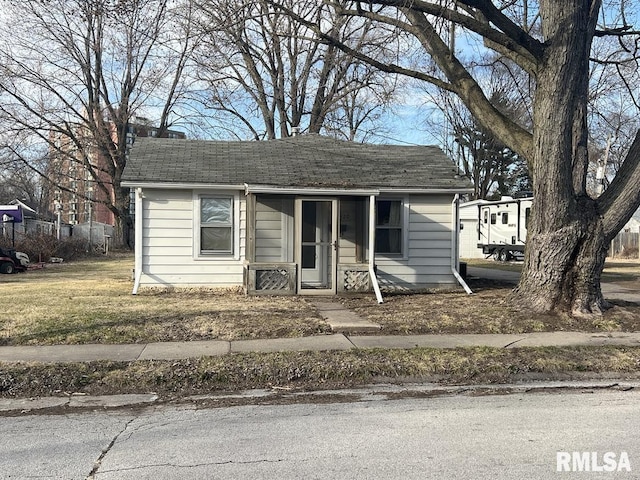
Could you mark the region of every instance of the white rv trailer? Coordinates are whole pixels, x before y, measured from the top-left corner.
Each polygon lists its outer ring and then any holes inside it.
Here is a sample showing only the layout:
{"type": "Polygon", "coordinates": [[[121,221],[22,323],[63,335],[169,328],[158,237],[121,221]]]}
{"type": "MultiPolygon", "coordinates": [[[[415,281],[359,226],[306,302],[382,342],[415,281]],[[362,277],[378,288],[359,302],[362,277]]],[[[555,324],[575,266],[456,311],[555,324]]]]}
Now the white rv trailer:
{"type": "Polygon", "coordinates": [[[493,256],[495,260],[507,261],[514,257],[523,255],[532,201],[530,194],[523,193],[512,197],[503,197],[498,201],[489,201],[479,200],[460,205],[460,216],[463,227],[461,234],[461,244],[465,244],[466,248],[461,245],[461,254],[470,258],[482,256],[493,256]],[[475,238],[475,251],[471,245],[475,238]]]}

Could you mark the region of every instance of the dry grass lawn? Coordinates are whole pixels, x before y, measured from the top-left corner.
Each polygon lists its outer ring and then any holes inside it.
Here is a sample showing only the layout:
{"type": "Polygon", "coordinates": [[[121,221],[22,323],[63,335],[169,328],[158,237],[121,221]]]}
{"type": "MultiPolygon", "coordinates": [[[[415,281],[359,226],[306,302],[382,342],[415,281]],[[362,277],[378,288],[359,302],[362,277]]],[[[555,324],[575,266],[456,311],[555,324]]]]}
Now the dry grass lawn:
{"type": "MultiPolygon", "coordinates": [[[[470,280],[470,285],[475,293],[471,297],[462,292],[439,293],[420,295],[405,295],[387,296],[383,305],[377,305],[373,299],[367,296],[341,299],[344,304],[366,318],[381,325],[384,331],[389,334],[477,333],[516,333],[554,331],[585,331],[589,332],[640,331],[640,305],[621,301],[613,301],[614,307],[601,316],[588,319],[578,319],[555,315],[535,315],[505,301],[513,286],[497,282],[477,281],[470,280]]],[[[614,259],[607,260],[602,280],[606,282],[612,282],[629,289],[640,290],[640,259],[614,259]]],[[[517,271],[522,269],[522,262],[504,263],[474,259],[467,262],[469,266],[517,271]]]]}
{"type": "MultiPolygon", "coordinates": [[[[379,306],[371,296],[361,296],[341,299],[342,303],[362,316],[381,325],[383,334],[396,334],[519,333],[547,331],[589,331],[600,332],[623,331],[640,331],[640,305],[621,301],[613,301],[614,307],[603,316],[589,319],[578,319],[557,315],[534,315],[508,303],[506,299],[512,287],[498,282],[469,281],[475,295],[469,296],[462,291],[411,295],[385,295],[385,303],[379,306]]],[[[626,288],[640,290],[640,260],[614,260],[607,262],[603,276],[603,281],[615,283],[626,288]]],[[[468,264],[476,267],[505,269],[519,272],[523,264],[515,262],[504,264],[490,260],[473,260],[468,264]]]]}
{"type": "Polygon", "coordinates": [[[222,339],[226,340],[304,336],[326,332],[329,328],[312,307],[299,297],[249,297],[233,291],[207,290],[141,290],[137,296],[131,296],[133,257],[129,255],[115,258],[92,260],[66,264],[47,265],[45,269],[30,271],[24,274],[0,275],[0,297],[4,299],[0,321],[0,345],[107,343],[136,343],[185,340],[222,339]]]}
{"type": "MultiPolygon", "coordinates": [[[[227,391],[257,388],[274,388],[274,393],[296,389],[330,389],[352,387],[378,382],[426,381],[447,384],[501,384],[521,381],[594,378],[637,379],[640,356],[640,347],[574,347],[560,348],[548,347],[514,349],[490,348],[424,349],[397,350],[367,349],[346,351],[253,353],[168,361],[96,362],[56,364],[0,364],[0,397],[60,396],[76,392],[92,395],[156,392],[166,399],[188,395],[210,394],[214,391],[227,391]]],[[[261,396],[261,403],[269,400],[261,396]]]]}
{"type": "MultiPolygon", "coordinates": [[[[99,343],[136,343],[214,339],[230,340],[260,338],[292,337],[326,333],[331,329],[314,308],[304,297],[265,297],[246,296],[238,292],[200,289],[180,290],[158,290],[142,289],[136,297],[131,295],[133,257],[126,255],[66,264],[48,265],[44,269],[11,275],[0,275],[0,296],[4,300],[0,320],[0,345],[29,345],[99,343]]],[[[339,300],[364,317],[382,325],[381,334],[471,333],[515,333],[558,330],[603,331],[640,331],[640,305],[619,303],[603,317],[587,321],[553,316],[534,316],[507,304],[504,300],[511,287],[485,282],[471,285],[477,294],[469,296],[460,291],[405,295],[385,296],[385,304],[377,305],[373,295],[343,297],[339,300]]],[[[606,275],[626,286],[639,286],[640,262],[618,262],[607,266],[606,275]]]]}
{"type": "Polygon", "coordinates": [[[369,296],[347,297],[339,299],[343,304],[357,313],[362,317],[382,325],[381,334],[399,335],[420,334],[454,334],[467,333],[472,334],[522,333],[550,331],[587,331],[600,332],[623,331],[640,331],[640,306],[621,302],[603,316],[585,320],[556,315],[534,315],[529,312],[520,310],[504,301],[511,289],[503,286],[482,286],[474,285],[474,296],[468,296],[464,293],[456,292],[386,296],[383,304],[379,305],[369,296]]]}

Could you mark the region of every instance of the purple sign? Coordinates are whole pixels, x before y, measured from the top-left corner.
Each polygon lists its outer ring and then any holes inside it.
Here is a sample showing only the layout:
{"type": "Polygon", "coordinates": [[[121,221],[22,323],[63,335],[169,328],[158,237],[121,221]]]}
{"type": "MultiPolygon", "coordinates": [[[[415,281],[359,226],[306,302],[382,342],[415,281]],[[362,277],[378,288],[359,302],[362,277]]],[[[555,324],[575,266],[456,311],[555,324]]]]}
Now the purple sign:
{"type": "Polygon", "coordinates": [[[21,223],[23,220],[22,210],[20,206],[16,205],[0,205],[0,219],[3,223],[8,222],[17,223],[21,223]]]}

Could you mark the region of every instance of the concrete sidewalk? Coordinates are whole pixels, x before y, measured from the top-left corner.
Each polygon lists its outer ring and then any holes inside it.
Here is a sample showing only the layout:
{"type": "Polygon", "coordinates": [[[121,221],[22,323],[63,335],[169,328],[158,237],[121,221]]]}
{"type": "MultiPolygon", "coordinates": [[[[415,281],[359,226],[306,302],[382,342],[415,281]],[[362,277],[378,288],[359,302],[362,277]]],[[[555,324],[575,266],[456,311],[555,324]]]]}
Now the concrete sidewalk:
{"type": "Polygon", "coordinates": [[[444,335],[374,336],[337,334],[306,337],[232,341],[213,340],[209,341],[175,342],[117,345],[92,344],[86,345],[24,346],[0,346],[0,362],[37,362],[50,363],[83,362],[102,360],[123,361],[152,360],[171,360],[207,356],[219,356],[233,353],[252,352],[315,351],[330,351],[373,348],[406,349],[419,347],[442,348],[470,347],[483,346],[502,348],[513,348],[529,346],[596,346],[611,345],[640,346],[640,332],[591,333],[577,332],[540,332],[520,334],[458,334],[444,335]]]}

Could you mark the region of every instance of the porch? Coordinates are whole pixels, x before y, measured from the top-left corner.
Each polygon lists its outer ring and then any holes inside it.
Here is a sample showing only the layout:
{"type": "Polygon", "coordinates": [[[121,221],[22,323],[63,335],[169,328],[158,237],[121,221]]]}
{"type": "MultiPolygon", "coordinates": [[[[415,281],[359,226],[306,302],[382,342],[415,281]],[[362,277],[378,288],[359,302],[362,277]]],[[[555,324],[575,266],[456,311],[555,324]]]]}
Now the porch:
{"type": "Polygon", "coordinates": [[[369,292],[378,288],[374,272],[373,254],[375,241],[375,192],[362,192],[358,195],[350,194],[344,195],[302,195],[294,193],[281,194],[249,192],[247,196],[247,222],[244,285],[248,294],[313,295],[327,295],[350,292],[356,293],[369,292]]]}

